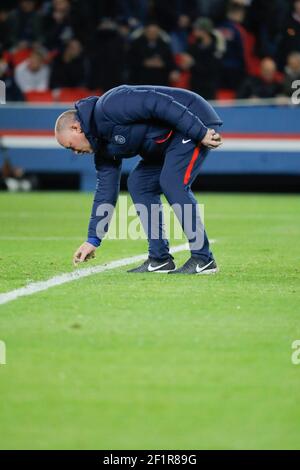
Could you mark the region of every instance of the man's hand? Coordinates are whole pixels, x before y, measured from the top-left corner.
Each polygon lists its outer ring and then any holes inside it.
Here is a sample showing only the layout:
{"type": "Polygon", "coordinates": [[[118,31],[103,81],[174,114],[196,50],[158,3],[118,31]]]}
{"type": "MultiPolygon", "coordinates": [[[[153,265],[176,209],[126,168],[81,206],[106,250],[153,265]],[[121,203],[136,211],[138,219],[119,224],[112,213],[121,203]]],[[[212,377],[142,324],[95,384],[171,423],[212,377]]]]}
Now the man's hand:
{"type": "Polygon", "coordinates": [[[222,145],[222,139],[220,135],[213,129],[208,129],[208,130],[205,136],[201,142],[202,144],[211,149],[215,149],[222,145]]]}
{"type": "Polygon", "coordinates": [[[95,253],[96,247],[91,244],[88,242],[84,242],[76,251],[74,254],[73,258],[73,262],[74,266],[78,265],[79,263],[87,261],[90,259],[95,257],[95,253]]]}

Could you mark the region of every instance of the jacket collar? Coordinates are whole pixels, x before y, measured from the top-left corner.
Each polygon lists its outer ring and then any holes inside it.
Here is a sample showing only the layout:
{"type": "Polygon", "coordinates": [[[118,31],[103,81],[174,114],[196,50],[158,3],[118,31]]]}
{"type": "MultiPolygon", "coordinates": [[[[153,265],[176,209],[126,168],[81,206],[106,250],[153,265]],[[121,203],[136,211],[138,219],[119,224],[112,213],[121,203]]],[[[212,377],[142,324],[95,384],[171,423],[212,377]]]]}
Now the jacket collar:
{"type": "Polygon", "coordinates": [[[95,96],[91,96],[80,100],[75,103],[75,108],[77,112],[77,116],[83,131],[90,144],[96,153],[99,149],[100,145],[100,141],[94,119],[94,112],[95,106],[99,98],[99,97],[95,96]]]}

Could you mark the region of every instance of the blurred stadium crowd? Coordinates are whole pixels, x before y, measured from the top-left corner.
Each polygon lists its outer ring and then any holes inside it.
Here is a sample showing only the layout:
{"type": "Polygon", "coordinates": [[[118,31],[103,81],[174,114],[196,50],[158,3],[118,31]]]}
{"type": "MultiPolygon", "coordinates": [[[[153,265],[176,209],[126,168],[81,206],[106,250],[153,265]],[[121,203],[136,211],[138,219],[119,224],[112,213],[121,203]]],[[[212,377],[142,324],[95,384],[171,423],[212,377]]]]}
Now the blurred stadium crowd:
{"type": "Polygon", "coordinates": [[[71,101],[93,93],[101,93],[122,83],[171,85],[192,89],[208,99],[262,98],[289,97],[293,91],[291,85],[294,80],[300,79],[300,0],[91,0],[87,1],[71,0],[0,0],[0,79],[6,83],[7,101],[71,101]]]}

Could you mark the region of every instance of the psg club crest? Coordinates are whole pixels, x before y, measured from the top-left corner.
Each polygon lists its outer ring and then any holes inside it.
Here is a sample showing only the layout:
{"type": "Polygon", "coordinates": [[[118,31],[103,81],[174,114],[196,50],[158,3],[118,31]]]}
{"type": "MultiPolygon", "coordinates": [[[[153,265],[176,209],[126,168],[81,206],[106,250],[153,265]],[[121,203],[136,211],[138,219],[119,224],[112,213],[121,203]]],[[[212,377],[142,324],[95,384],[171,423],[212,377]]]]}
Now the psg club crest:
{"type": "Polygon", "coordinates": [[[120,135],[115,135],[114,138],[116,143],[119,144],[125,144],[126,140],[126,138],[124,136],[120,135]]]}

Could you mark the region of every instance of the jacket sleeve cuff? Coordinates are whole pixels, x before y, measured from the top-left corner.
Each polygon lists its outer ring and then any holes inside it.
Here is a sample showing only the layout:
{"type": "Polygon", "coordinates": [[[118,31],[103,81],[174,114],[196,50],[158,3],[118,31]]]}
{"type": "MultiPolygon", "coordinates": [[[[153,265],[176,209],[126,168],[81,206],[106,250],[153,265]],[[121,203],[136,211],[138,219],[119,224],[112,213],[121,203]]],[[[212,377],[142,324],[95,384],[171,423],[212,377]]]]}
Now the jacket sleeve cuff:
{"type": "Polygon", "coordinates": [[[199,141],[202,141],[206,134],[208,130],[209,129],[205,126],[204,125],[199,134],[199,141]]]}
{"type": "Polygon", "coordinates": [[[91,244],[96,247],[99,247],[101,243],[101,240],[99,238],[95,237],[88,237],[87,242],[91,244]]]}

